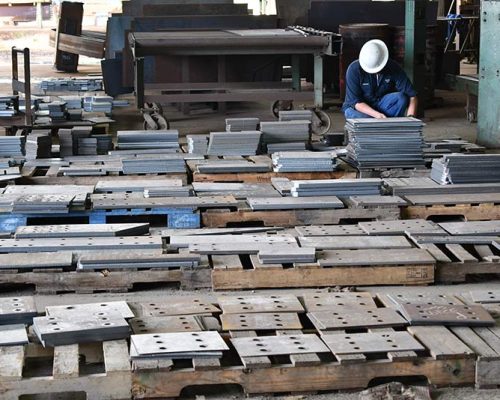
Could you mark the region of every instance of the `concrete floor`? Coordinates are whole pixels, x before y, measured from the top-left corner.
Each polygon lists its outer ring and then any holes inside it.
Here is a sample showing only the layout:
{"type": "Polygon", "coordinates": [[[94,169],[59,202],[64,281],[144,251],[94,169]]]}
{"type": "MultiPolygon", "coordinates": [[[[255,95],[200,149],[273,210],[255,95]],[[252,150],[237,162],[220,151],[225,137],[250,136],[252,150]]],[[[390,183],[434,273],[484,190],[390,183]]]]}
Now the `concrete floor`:
{"type": "MultiPolygon", "coordinates": [[[[476,125],[468,123],[465,118],[465,95],[458,93],[439,91],[435,95],[442,99],[441,106],[427,110],[425,120],[426,124],[425,133],[426,138],[460,137],[472,141],[476,138],[476,125]]],[[[167,288],[120,294],[92,294],[86,295],[68,294],[47,296],[43,295],[36,296],[37,306],[41,312],[46,305],[50,305],[93,302],[97,301],[126,300],[131,302],[148,301],[167,297],[173,295],[188,296],[202,293],[212,295],[209,291],[178,291],[174,289],[167,288]]],[[[187,116],[170,107],[165,109],[165,113],[171,122],[172,128],[179,129],[182,135],[197,133],[205,133],[224,129],[224,116],[216,113],[197,112],[187,116]]],[[[404,290],[421,293],[440,293],[459,294],[467,297],[470,289],[500,289],[500,281],[495,281],[464,285],[397,288],[393,287],[376,287],[362,288],[374,293],[404,290]]],[[[434,398],[443,400],[460,399],[475,400],[500,399],[500,390],[481,391],[470,388],[449,388],[436,391],[434,398]]],[[[269,104],[236,104],[228,107],[227,117],[238,117],[255,116],[265,120],[273,120],[269,104]]],[[[112,131],[123,129],[141,129],[142,123],[139,112],[132,106],[126,109],[117,109],[114,115],[115,123],[112,131]]],[[[273,397],[273,399],[299,399],[324,400],[328,399],[341,400],[354,400],[360,396],[356,393],[333,393],[324,395],[273,397]]],[[[48,65],[33,65],[31,74],[37,81],[43,78],[60,77],[67,75],[55,71],[48,65]]],[[[342,131],[344,120],[337,105],[327,109],[332,118],[332,131],[342,131]]],[[[10,65],[0,65],[0,92],[9,92],[10,65]]],[[[99,72],[98,65],[80,66],[80,75],[99,72]]],[[[210,398],[240,398],[242,393],[226,393],[219,396],[210,396],[210,398]]],[[[286,292],[304,292],[304,290],[286,290],[286,292]]],[[[132,103],[134,98],[126,96],[132,103]]],[[[20,294],[19,290],[11,293],[20,294]]],[[[23,290],[22,294],[30,294],[23,290]]],[[[5,292],[1,295],[10,295],[5,292]]]]}

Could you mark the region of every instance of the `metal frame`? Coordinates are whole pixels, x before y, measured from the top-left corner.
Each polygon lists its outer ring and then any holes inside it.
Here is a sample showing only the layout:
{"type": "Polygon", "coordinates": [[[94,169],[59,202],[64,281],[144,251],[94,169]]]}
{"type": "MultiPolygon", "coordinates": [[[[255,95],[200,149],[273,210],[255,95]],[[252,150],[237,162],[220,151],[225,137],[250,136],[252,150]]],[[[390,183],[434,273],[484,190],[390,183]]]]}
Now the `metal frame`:
{"type": "MultiPolygon", "coordinates": [[[[29,126],[33,125],[33,115],[31,105],[31,84],[30,61],[30,52],[29,48],[20,49],[12,46],[12,86],[13,94],[17,96],[22,92],[25,96],[25,125],[29,126]],[[19,79],[19,63],[18,56],[19,54],[23,55],[24,69],[24,82],[19,79]]],[[[15,109],[19,112],[19,99],[16,99],[15,109]]]]}

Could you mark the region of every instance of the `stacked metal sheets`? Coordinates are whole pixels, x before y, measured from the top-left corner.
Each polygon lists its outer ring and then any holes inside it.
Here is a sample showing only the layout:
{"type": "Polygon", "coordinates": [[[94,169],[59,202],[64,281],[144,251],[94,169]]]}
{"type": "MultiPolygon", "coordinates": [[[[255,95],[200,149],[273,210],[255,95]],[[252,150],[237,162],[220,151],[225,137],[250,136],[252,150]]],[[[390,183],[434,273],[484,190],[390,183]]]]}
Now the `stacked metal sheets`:
{"type": "Polygon", "coordinates": [[[95,138],[90,137],[88,138],[79,138],[77,143],[78,147],[78,155],[97,155],[97,139],[95,138]]]}
{"type": "Polygon", "coordinates": [[[172,197],[189,197],[193,195],[193,192],[191,188],[187,186],[165,186],[160,188],[146,188],[143,193],[145,198],[151,198],[172,197]]]}
{"type": "Polygon", "coordinates": [[[182,179],[169,179],[165,178],[163,179],[155,179],[133,180],[114,179],[110,181],[98,181],[95,187],[95,193],[102,193],[125,192],[131,193],[132,192],[143,192],[148,189],[158,189],[176,187],[182,187],[182,179]]]}
{"type": "Polygon", "coordinates": [[[73,139],[72,130],[70,129],[60,129],[59,128],[58,133],[60,148],[60,156],[63,157],[72,156],[73,154],[73,139]]]}
{"type": "Polygon", "coordinates": [[[279,111],[279,120],[282,121],[307,121],[312,122],[313,114],[314,113],[310,110],[292,110],[288,111],[284,110],[283,111],[279,111]]]}
{"type": "Polygon", "coordinates": [[[0,325],[0,346],[15,346],[27,344],[29,342],[27,334],[25,324],[18,324],[14,325],[0,325]]]}
{"type": "Polygon", "coordinates": [[[270,143],[303,142],[308,143],[310,140],[310,121],[304,120],[299,121],[269,122],[261,122],[262,142],[266,145],[270,143]]]}
{"type": "Polygon", "coordinates": [[[22,157],[25,153],[25,142],[26,138],[23,136],[0,136],[0,157],[22,157]]]}
{"type": "Polygon", "coordinates": [[[123,172],[125,175],[132,174],[141,174],[164,173],[184,173],[186,170],[184,159],[181,154],[166,154],[162,155],[153,155],[130,158],[126,158],[122,159],[123,172]]]}
{"type": "Polygon", "coordinates": [[[478,183],[500,183],[500,154],[451,154],[443,156],[443,158],[434,160],[432,164],[431,178],[440,184],[455,184],[478,183]]]}
{"type": "Polygon", "coordinates": [[[373,178],[368,178],[366,179],[335,179],[326,180],[292,181],[291,195],[294,197],[321,196],[334,196],[343,197],[369,195],[380,195],[382,180],[373,178]]]}
{"type": "Polygon", "coordinates": [[[14,108],[14,100],[19,97],[17,96],[5,95],[0,95],[0,117],[10,117],[15,116],[16,112],[14,108]]]}
{"type": "Polygon", "coordinates": [[[12,211],[15,213],[68,213],[72,202],[75,196],[71,194],[64,195],[64,194],[55,195],[41,194],[35,194],[33,195],[25,195],[20,197],[13,201],[13,207],[12,211]]]}
{"type": "Polygon", "coordinates": [[[287,143],[276,143],[268,144],[267,147],[267,153],[269,154],[273,154],[277,152],[299,151],[305,151],[307,146],[305,142],[291,142],[287,143]]]}
{"type": "Polygon", "coordinates": [[[165,149],[177,150],[179,146],[178,142],[179,138],[179,132],[176,130],[162,130],[152,131],[145,130],[141,131],[117,131],[117,147],[122,150],[135,149],[139,150],[142,149],[165,149]]]}
{"type": "Polygon", "coordinates": [[[40,83],[40,89],[43,91],[53,92],[72,91],[80,92],[93,91],[101,91],[103,88],[103,83],[102,78],[78,78],[80,79],[71,78],[69,79],[64,78],[60,79],[56,79],[42,80],[40,83]]]}
{"type": "Polygon", "coordinates": [[[49,116],[52,121],[61,121],[66,119],[66,102],[62,101],[53,101],[47,105],[49,113],[49,116]]]}
{"type": "Polygon", "coordinates": [[[0,300],[0,325],[19,324],[32,324],[33,317],[37,317],[37,313],[33,297],[2,297],[0,300]]]}
{"type": "Polygon", "coordinates": [[[86,112],[100,112],[109,115],[112,113],[113,101],[113,97],[103,95],[99,95],[93,96],[94,95],[84,96],[83,103],[83,107],[86,112]]]}
{"type": "Polygon", "coordinates": [[[344,208],[344,204],[335,196],[322,196],[317,198],[305,198],[283,197],[260,198],[256,197],[248,197],[247,202],[253,211],[270,210],[291,210],[296,209],[300,210],[307,209],[333,209],[344,208]]]}
{"type": "Polygon", "coordinates": [[[26,153],[26,159],[49,158],[51,157],[52,141],[50,134],[50,130],[43,131],[42,130],[38,131],[34,131],[28,135],[27,134],[25,147],[26,153]]]}
{"type": "Polygon", "coordinates": [[[213,358],[221,358],[224,351],[229,349],[224,340],[217,331],[206,331],[202,332],[181,332],[154,334],[131,335],[130,357],[135,360],[142,359],[162,358],[169,359],[187,359],[208,357],[213,358]]]}
{"type": "Polygon", "coordinates": [[[265,172],[269,172],[271,169],[270,164],[263,162],[252,162],[245,159],[239,160],[216,160],[198,163],[196,168],[198,173],[210,173],[208,174],[224,173],[265,172]]]}
{"type": "Polygon", "coordinates": [[[274,172],[331,172],[335,170],[336,166],[335,162],[336,158],[335,154],[331,152],[315,152],[304,151],[300,152],[282,152],[274,153],[272,157],[274,172]]]}
{"type": "Polygon", "coordinates": [[[348,119],[346,123],[345,128],[348,133],[349,142],[347,148],[347,160],[358,168],[383,168],[416,167],[425,165],[423,154],[423,137],[422,132],[424,124],[418,119],[405,117],[397,118],[376,119],[374,118],[348,119]]]}
{"type": "Polygon", "coordinates": [[[66,103],[66,108],[69,109],[81,109],[82,107],[82,97],[78,96],[75,96],[70,95],[66,96],[59,96],[59,97],[61,101],[66,103]]]}
{"type": "Polygon", "coordinates": [[[209,137],[206,135],[187,135],[187,137],[188,153],[193,154],[199,154],[203,155],[207,154],[209,137]]]}
{"type": "Polygon", "coordinates": [[[211,132],[210,134],[207,152],[208,155],[255,155],[257,152],[259,147],[261,135],[261,131],[245,131],[241,132],[211,132]]]}
{"type": "Polygon", "coordinates": [[[258,129],[260,122],[259,118],[228,118],[225,120],[226,126],[226,131],[230,132],[253,131],[259,130],[258,129]]]}

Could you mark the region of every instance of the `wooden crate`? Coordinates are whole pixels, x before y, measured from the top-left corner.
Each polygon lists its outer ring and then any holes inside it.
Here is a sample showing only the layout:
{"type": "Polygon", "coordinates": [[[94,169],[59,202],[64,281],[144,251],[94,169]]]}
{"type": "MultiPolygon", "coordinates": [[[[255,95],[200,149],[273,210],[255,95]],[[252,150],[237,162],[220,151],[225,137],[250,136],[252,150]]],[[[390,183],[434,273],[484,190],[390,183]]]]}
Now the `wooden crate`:
{"type": "Polygon", "coordinates": [[[58,346],[51,348],[44,348],[40,345],[31,343],[25,346],[12,346],[0,347],[0,397],[5,400],[18,400],[21,396],[50,394],[55,396],[62,395],[66,397],[77,394],[85,393],[88,399],[110,400],[131,399],[131,376],[128,347],[126,340],[117,340],[85,345],[75,345],[58,346]]]}

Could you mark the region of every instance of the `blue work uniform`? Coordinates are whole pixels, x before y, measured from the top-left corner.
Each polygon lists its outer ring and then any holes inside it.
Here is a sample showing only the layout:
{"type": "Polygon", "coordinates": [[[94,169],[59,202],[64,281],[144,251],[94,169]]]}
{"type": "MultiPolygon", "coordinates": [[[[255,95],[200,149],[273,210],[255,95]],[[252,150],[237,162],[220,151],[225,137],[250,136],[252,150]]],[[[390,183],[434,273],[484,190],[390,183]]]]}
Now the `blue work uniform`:
{"type": "Polygon", "coordinates": [[[374,109],[382,113],[388,117],[398,117],[405,116],[405,112],[408,106],[410,97],[415,97],[417,94],[412,84],[403,69],[393,60],[389,60],[380,73],[376,74],[369,74],[362,69],[358,60],[351,63],[347,70],[346,77],[346,95],[342,110],[346,118],[370,118],[370,116],[360,112],[355,109],[355,104],[364,102],[374,109]]]}

